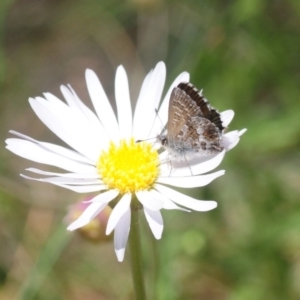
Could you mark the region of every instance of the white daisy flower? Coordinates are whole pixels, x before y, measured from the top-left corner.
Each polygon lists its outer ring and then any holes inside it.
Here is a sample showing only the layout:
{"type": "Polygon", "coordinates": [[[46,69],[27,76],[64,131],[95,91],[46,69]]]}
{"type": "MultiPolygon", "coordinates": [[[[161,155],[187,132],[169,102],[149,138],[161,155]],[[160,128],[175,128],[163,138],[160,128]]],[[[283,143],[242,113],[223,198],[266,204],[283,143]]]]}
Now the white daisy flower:
{"type": "MultiPolygon", "coordinates": [[[[43,97],[30,98],[29,103],[36,114],[45,125],[73,150],[57,145],[39,141],[17,132],[9,131],[18,137],[6,139],[7,149],[20,156],[36,162],[53,166],[68,171],[64,173],[50,172],[30,167],[27,171],[41,175],[42,178],[33,178],[21,174],[24,178],[46,182],[80,193],[99,192],[78,219],[69,225],[68,230],[75,230],[87,224],[112,201],[116,203],[110,216],[106,230],[107,235],[114,231],[114,246],[118,261],[123,260],[130,228],[131,212],[130,205],[138,200],[155,238],[160,240],[163,229],[163,221],[160,209],[173,209],[205,211],[214,209],[218,204],[214,201],[205,201],[192,198],[170,187],[191,188],[205,186],[218,177],[224,174],[223,170],[204,175],[218,166],[221,162],[226,151],[234,147],[245,130],[229,132],[223,135],[222,141],[223,151],[215,155],[202,156],[192,167],[192,171],[186,164],[170,173],[170,167],[166,162],[166,152],[158,153],[156,147],[146,142],[136,143],[135,141],[157,136],[162,128],[161,121],[166,124],[169,98],[173,88],[183,81],[189,81],[189,74],[185,71],[175,79],[159,106],[165,82],[166,68],[162,61],[144,78],[133,117],[127,77],[124,67],[119,66],[116,73],[115,84],[115,95],[117,110],[117,117],[114,113],[107,96],[96,74],[91,70],[86,70],[86,84],[96,113],[89,109],[79,98],[71,86],[61,86],[61,91],[67,103],[46,92],[43,97]]],[[[232,110],[221,113],[222,122],[225,127],[230,123],[234,114],[232,110]]]]}

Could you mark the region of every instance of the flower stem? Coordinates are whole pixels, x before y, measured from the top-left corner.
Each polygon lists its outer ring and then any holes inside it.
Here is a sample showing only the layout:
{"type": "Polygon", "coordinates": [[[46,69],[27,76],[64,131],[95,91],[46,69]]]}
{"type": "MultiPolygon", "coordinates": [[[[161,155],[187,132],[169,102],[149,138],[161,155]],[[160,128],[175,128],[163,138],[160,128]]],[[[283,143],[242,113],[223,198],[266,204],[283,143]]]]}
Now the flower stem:
{"type": "Polygon", "coordinates": [[[140,228],[139,219],[139,209],[132,207],[131,210],[131,222],[129,242],[130,243],[131,263],[133,281],[135,296],[135,300],[145,300],[146,298],[144,283],[143,274],[142,259],[141,242],[139,228],[140,228]]]}

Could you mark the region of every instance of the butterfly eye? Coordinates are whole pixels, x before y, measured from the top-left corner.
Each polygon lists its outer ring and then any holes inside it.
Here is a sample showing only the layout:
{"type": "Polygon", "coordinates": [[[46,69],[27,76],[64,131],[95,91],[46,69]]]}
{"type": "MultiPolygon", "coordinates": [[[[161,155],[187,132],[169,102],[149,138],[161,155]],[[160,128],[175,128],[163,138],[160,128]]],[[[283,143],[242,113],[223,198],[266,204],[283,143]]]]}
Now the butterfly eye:
{"type": "Polygon", "coordinates": [[[168,141],[167,137],[162,137],[160,140],[162,145],[164,146],[168,145],[168,141]]]}

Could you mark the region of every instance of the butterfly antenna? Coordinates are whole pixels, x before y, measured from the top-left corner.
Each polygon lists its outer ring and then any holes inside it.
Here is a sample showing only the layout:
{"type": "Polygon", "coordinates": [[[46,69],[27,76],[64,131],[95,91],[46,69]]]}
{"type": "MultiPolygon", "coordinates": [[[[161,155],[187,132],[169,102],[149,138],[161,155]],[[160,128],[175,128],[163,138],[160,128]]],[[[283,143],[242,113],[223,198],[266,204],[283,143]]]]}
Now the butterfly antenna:
{"type": "Polygon", "coordinates": [[[136,140],[135,143],[138,143],[146,141],[153,139],[156,139],[156,137],[154,137],[150,138],[141,140],[136,140]]]}
{"type": "Polygon", "coordinates": [[[162,130],[160,134],[161,135],[166,129],[166,125],[164,125],[160,117],[159,118],[158,109],[155,109],[156,115],[156,116],[159,120],[161,124],[163,129],[162,130]]]}
{"type": "MultiPolygon", "coordinates": [[[[160,134],[160,136],[165,129],[165,126],[164,126],[162,121],[160,117],[159,118],[158,110],[159,109],[155,108],[156,117],[158,118],[162,125],[163,129],[160,134]]],[[[150,137],[152,138],[148,138],[143,140],[137,140],[136,143],[138,143],[143,141],[152,140],[150,139],[155,139],[158,137],[150,137]]],[[[152,130],[155,122],[155,118],[154,120],[149,133],[151,133],[152,130]]]]}

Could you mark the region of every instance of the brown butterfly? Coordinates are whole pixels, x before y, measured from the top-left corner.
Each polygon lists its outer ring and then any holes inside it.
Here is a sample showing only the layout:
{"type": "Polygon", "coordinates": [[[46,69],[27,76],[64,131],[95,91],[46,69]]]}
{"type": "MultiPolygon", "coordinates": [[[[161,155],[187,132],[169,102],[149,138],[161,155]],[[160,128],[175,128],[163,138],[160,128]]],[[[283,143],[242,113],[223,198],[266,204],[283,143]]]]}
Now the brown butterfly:
{"type": "Polygon", "coordinates": [[[181,83],[176,87],[174,88],[170,97],[168,116],[168,121],[166,126],[167,132],[158,136],[158,139],[163,147],[167,150],[172,160],[185,160],[189,157],[193,157],[199,155],[204,155],[217,153],[221,152],[224,148],[220,145],[220,141],[225,128],[222,124],[220,114],[215,108],[211,107],[207,99],[203,96],[202,92],[197,89],[190,83],[181,83]]]}

